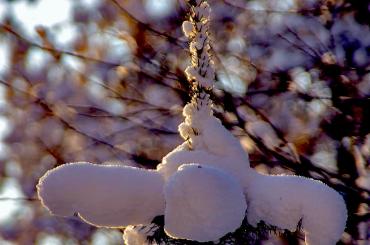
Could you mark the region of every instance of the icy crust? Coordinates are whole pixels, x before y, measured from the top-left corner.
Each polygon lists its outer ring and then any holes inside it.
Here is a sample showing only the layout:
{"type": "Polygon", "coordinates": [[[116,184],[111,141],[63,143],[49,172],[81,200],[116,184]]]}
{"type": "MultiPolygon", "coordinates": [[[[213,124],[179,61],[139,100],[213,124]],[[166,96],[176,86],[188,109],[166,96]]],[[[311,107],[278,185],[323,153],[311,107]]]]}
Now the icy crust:
{"type": "Polygon", "coordinates": [[[208,166],[196,164],[187,164],[181,166],[178,171],[170,178],[166,185],[164,190],[166,202],[165,217],[165,230],[168,235],[172,237],[200,241],[198,242],[214,241],[239,228],[242,223],[246,209],[246,203],[242,188],[238,182],[230,175],[221,170],[208,166]]]}
{"type": "Polygon", "coordinates": [[[341,195],[331,188],[319,181],[303,177],[282,175],[277,176],[260,174],[249,185],[244,187],[244,191],[247,197],[248,203],[248,213],[247,218],[249,223],[255,226],[262,220],[267,223],[278,227],[282,229],[287,229],[291,231],[295,231],[300,221],[302,221],[302,227],[305,233],[306,244],[315,245],[334,245],[340,238],[346,225],[347,211],[344,201],[341,195]]]}
{"type": "Polygon", "coordinates": [[[132,167],[99,165],[81,162],[77,163],[66,164],[49,171],[40,179],[37,186],[39,198],[41,199],[42,203],[51,213],[61,216],[71,216],[76,213],[88,223],[96,226],[115,227],[124,227],[129,225],[144,224],[149,224],[155,216],[163,215],[164,211],[164,198],[162,192],[164,184],[162,176],[156,171],[151,171],[132,167]]]}

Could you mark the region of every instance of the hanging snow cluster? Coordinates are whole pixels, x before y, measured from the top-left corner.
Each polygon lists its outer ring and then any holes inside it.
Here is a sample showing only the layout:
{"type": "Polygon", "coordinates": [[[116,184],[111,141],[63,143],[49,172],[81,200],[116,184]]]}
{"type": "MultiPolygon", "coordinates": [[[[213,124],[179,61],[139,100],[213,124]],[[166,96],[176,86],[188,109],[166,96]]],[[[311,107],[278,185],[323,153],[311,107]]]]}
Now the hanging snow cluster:
{"type": "Polygon", "coordinates": [[[213,116],[212,103],[207,92],[213,87],[214,73],[213,63],[209,53],[209,41],[208,28],[210,17],[210,8],[206,0],[190,0],[191,11],[190,20],[183,23],[183,31],[190,41],[191,65],[186,70],[187,77],[194,85],[194,98],[183,109],[184,121],[179,127],[179,132],[185,141],[162,159],[156,170],[149,170],[132,167],[99,165],[88,163],[76,163],[66,164],[49,171],[41,178],[37,186],[40,199],[45,207],[53,214],[63,216],[70,216],[77,214],[86,222],[96,226],[113,227],[127,227],[123,236],[127,244],[145,244],[145,239],[156,227],[151,223],[155,217],[164,215],[164,225],[166,234],[171,237],[204,242],[217,240],[240,227],[246,214],[249,223],[255,227],[261,221],[279,228],[295,231],[300,223],[305,234],[306,244],[317,245],[333,245],[339,240],[345,228],[347,213],[344,201],[338,193],[321,182],[297,176],[279,176],[261,175],[250,167],[248,155],[243,149],[239,141],[221,124],[220,120],[213,116]]]}

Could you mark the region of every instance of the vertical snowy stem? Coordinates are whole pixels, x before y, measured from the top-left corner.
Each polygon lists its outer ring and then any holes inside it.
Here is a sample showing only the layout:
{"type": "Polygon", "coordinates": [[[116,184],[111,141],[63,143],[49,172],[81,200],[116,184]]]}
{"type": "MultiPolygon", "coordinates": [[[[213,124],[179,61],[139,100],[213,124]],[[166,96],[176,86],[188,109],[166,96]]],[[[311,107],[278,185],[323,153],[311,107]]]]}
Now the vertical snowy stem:
{"type": "Polygon", "coordinates": [[[189,48],[191,56],[191,64],[185,71],[189,82],[192,83],[192,91],[194,95],[192,100],[197,106],[198,110],[204,106],[211,107],[211,102],[209,97],[209,93],[212,89],[215,75],[212,59],[210,53],[210,43],[208,29],[209,29],[210,15],[211,10],[209,5],[206,0],[187,0],[190,7],[190,15],[189,20],[183,22],[183,30],[189,41],[189,48]]]}

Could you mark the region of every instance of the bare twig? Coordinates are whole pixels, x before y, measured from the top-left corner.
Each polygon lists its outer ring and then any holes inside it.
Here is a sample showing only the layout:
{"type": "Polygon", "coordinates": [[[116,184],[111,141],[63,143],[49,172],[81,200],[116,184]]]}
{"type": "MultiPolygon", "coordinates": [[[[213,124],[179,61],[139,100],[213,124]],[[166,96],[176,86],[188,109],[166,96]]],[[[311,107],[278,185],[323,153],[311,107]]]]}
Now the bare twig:
{"type": "Polygon", "coordinates": [[[107,61],[87,56],[77,53],[70,51],[63,50],[52,47],[48,47],[34,42],[30,40],[29,40],[14,30],[11,26],[3,24],[0,23],[0,28],[4,30],[6,32],[25,42],[29,45],[43,50],[48,52],[55,53],[72,56],[86,61],[90,61],[92,62],[104,64],[113,67],[119,66],[120,64],[107,61]]]}
{"type": "Polygon", "coordinates": [[[166,38],[170,43],[173,43],[177,45],[182,48],[184,48],[185,42],[180,41],[179,39],[169,35],[169,34],[162,32],[159,31],[155,29],[150,25],[149,24],[139,20],[139,19],[134,16],[119,3],[118,1],[114,0],[110,0],[117,8],[136,22],[141,24],[144,28],[160,36],[162,36],[166,38]]]}

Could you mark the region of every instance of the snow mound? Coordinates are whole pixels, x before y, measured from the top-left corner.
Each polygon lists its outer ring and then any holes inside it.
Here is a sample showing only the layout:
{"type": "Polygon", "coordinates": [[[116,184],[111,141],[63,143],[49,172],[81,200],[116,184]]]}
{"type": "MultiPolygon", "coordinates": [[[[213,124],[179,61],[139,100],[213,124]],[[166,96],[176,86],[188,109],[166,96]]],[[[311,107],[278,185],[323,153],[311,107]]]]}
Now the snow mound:
{"type": "Polygon", "coordinates": [[[39,197],[43,204],[51,213],[61,216],[70,216],[78,213],[80,217],[88,223],[96,226],[115,227],[124,227],[129,225],[144,224],[149,224],[155,216],[164,214],[164,201],[163,190],[164,182],[162,177],[158,172],[126,166],[102,165],[81,162],[62,165],[47,172],[40,180],[37,186],[39,197]]]}
{"type": "MultiPolygon", "coordinates": [[[[188,104],[184,107],[183,114],[185,117],[186,128],[184,125],[180,124],[179,130],[181,135],[185,135],[184,139],[189,139],[191,143],[194,140],[202,141],[205,150],[216,155],[223,156],[243,155],[247,163],[249,163],[248,156],[244,151],[240,144],[239,140],[232,135],[222,124],[220,120],[213,115],[211,106],[207,104],[207,102],[200,100],[197,104],[194,102],[188,104]],[[192,131],[197,133],[189,134],[189,127],[193,129],[192,131]]],[[[193,148],[200,150],[199,147],[194,146],[193,148]]]]}
{"type": "Polygon", "coordinates": [[[171,152],[163,158],[162,163],[157,166],[157,169],[164,177],[167,180],[175,173],[181,165],[186,164],[190,164],[195,163],[209,166],[218,168],[223,170],[234,177],[240,184],[247,178],[248,170],[249,166],[247,161],[243,157],[233,156],[220,156],[212,154],[207,151],[201,150],[191,150],[186,148],[186,145],[182,145],[171,152]]]}
{"type": "Polygon", "coordinates": [[[197,106],[194,102],[187,104],[184,108],[183,113],[185,117],[185,122],[179,125],[179,131],[183,138],[188,140],[168,154],[162,159],[162,163],[157,166],[157,170],[167,179],[177,171],[178,167],[184,164],[196,163],[213,166],[222,169],[235,177],[240,183],[244,182],[248,175],[250,167],[248,155],[241,146],[239,140],[232,135],[222,124],[219,119],[212,115],[211,107],[205,104],[197,106]]]}
{"type": "Polygon", "coordinates": [[[277,226],[282,229],[287,229],[294,232],[302,219],[302,227],[305,233],[306,244],[314,245],[318,244],[323,245],[334,245],[340,238],[346,225],[347,211],[344,201],[340,194],[320,181],[297,176],[288,176],[282,175],[276,176],[270,175],[259,175],[245,187],[245,192],[248,202],[248,213],[247,217],[250,224],[255,226],[262,220],[271,225],[277,226]]]}
{"type": "Polygon", "coordinates": [[[247,205],[245,199],[242,188],[236,180],[224,171],[209,166],[194,164],[187,164],[181,166],[177,172],[172,176],[166,184],[164,190],[166,202],[165,217],[165,230],[168,235],[172,237],[198,241],[200,242],[213,241],[217,240],[228,233],[233,231],[240,227],[244,218],[247,205]]]}

